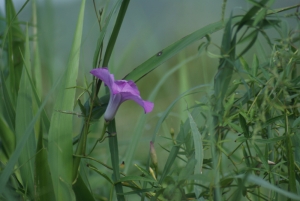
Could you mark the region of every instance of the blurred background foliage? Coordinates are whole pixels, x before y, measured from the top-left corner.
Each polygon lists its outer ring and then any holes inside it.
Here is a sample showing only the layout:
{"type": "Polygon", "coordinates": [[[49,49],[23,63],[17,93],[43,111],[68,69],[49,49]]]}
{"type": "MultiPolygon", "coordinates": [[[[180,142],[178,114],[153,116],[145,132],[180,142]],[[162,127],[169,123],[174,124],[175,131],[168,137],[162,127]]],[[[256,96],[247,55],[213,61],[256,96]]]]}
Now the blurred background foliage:
{"type": "MultiPolygon", "coordinates": [[[[163,147],[171,148],[173,142],[165,138],[170,138],[170,130],[177,134],[180,132],[180,123],[189,118],[186,108],[193,106],[197,100],[205,102],[204,95],[210,96],[212,92],[212,87],[205,88],[200,93],[182,98],[174,107],[164,122],[159,132],[155,133],[157,122],[169,105],[181,94],[189,89],[202,84],[213,84],[213,80],[218,68],[220,50],[224,29],[209,36],[212,43],[209,47],[209,52],[198,52],[199,45],[207,39],[202,39],[188,47],[137,82],[141,95],[145,99],[152,97],[155,104],[154,111],[147,115],[145,126],[138,120],[145,118],[142,109],[136,109],[136,105],[131,101],[125,102],[120,108],[116,117],[119,142],[120,159],[125,161],[124,173],[140,174],[132,164],[146,165],[149,149],[149,144],[154,134],[158,135],[156,150],[158,156],[159,164],[164,164],[169,154],[163,147]],[[138,139],[138,145],[134,151],[130,149],[133,134],[138,128],[140,124],[144,126],[139,131],[143,132],[138,139]],[[157,96],[151,96],[152,91],[162,79],[164,82],[159,89],[157,96]],[[126,164],[129,150],[133,152],[133,160],[131,164],[126,164]],[[181,65],[176,72],[167,78],[165,76],[177,65],[181,65]]],[[[176,1],[172,0],[164,1],[131,0],[125,17],[111,58],[108,66],[117,79],[121,79],[137,66],[169,45],[204,26],[229,17],[231,13],[238,15],[245,14],[253,5],[250,1],[228,0],[226,4],[222,1],[176,1]],[[226,6],[224,15],[222,15],[222,6],[226,6]]],[[[36,1],[37,17],[33,16],[33,8],[30,1],[18,16],[23,33],[25,30],[25,25],[28,21],[30,41],[38,41],[38,51],[40,58],[42,86],[38,86],[42,93],[42,97],[45,97],[67,65],[72,45],[73,37],[81,1],[46,1],[36,1]],[[32,22],[36,19],[36,25],[32,22]]],[[[98,22],[95,13],[104,8],[104,20],[116,1],[94,1],[86,1],[79,69],[79,75],[77,79],[77,86],[84,86],[92,81],[92,76],[88,73],[92,69],[93,57],[98,37],[100,32],[98,22]]],[[[251,64],[255,52],[259,61],[264,62],[268,61],[273,50],[267,43],[263,36],[259,35],[257,41],[244,56],[245,62],[251,64]]],[[[296,7],[295,9],[275,14],[274,19],[284,19],[279,27],[285,35],[289,36],[289,32],[299,26],[299,19],[294,16],[286,16],[297,11],[296,7]]],[[[109,150],[106,142],[96,147],[91,156],[105,163],[110,165],[109,150]]],[[[92,125],[89,136],[88,149],[92,147],[99,137],[103,122],[95,121],[92,125]]],[[[300,3],[296,0],[274,2],[271,9],[287,7],[300,3]]],[[[79,133],[82,126],[82,118],[78,115],[73,115],[74,126],[73,131],[75,136],[79,133]]],[[[89,180],[91,186],[103,185],[105,181],[102,177],[90,175],[89,180]]],[[[282,39],[283,35],[271,28],[265,32],[271,40],[282,39]]],[[[54,112],[53,107],[56,98],[54,95],[46,105],[46,111],[49,116],[54,112]]],[[[103,187],[94,191],[97,195],[108,194],[110,188],[103,187]]],[[[14,1],[15,8],[18,12],[24,4],[24,1],[14,1]]],[[[73,111],[64,112],[80,114],[80,109],[77,104],[73,111]]],[[[0,20],[1,34],[5,28],[5,22],[0,20]]],[[[5,19],[5,10],[1,9],[1,18],[5,19]]],[[[108,33],[112,33],[113,23],[108,27],[108,33]]],[[[75,92],[77,97],[84,91],[79,89],[75,92]]],[[[175,166],[183,166],[182,161],[176,161],[175,166]]],[[[237,53],[246,47],[242,45],[237,48],[237,53]]],[[[232,141],[226,145],[229,147],[236,144],[232,141]]],[[[85,160],[83,164],[89,163],[98,166],[90,161],[85,160]]],[[[7,65],[3,59],[1,66],[7,65]]],[[[159,171],[163,172],[163,168],[159,165],[159,171]]],[[[242,114],[239,121],[244,122],[242,114]]],[[[103,41],[107,45],[108,37],[103,41]]],[[[89,98],[85,93],[83,99],[89,98]]],[[[4,8],[4,0],[0,6],[4,8]]],[[[101,94],[105,93],[102,86],[101,94]]],[[[112,17],[116,19],[116,13],[112,17]]]]}

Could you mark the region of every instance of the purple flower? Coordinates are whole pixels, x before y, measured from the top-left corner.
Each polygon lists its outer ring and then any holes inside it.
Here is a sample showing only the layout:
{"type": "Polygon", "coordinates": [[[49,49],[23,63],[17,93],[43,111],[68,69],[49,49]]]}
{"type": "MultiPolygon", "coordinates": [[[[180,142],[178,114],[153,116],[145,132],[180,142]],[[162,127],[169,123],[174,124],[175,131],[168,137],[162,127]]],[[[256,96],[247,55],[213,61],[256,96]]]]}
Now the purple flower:
{"type": "Polygon", "coordinates": [[[155,105],[151,102],[142,100],[138,89],[134,82],[130,80],[131,81],[123,80],[115,80],[113,74],[110,74],[107,68],[97,68],[90,71],[91,74],[103,81],[110,91],[110,99],[106,110],[104,115],[104,119],[107,121],[113,120],[120,105],[120,104],[127,100],[132,100],[134,101],[144,108],[145,113],[147,113],[151,112],[154,106],[155,105]]]}

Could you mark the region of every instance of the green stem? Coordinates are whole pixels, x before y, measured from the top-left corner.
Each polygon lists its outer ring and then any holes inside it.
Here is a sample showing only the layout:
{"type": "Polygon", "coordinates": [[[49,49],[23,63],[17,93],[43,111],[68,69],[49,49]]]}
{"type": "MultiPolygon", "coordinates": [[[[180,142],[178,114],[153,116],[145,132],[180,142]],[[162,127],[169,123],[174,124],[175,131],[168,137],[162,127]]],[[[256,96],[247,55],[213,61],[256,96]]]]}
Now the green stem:
{"type": "MultiPolygon", "coordinates": [[[[114,48],[115,43],[121,27],[126,11],[129,4],[130,0],[123,0],[123,1],[118,14],[114,28],[108,43],[105,53],[102,65],[103,67],[107,67],[113,50],[114,48]]],[[[96,93],[97,95],[98,93],[102,82],[97,82],[96,93]]]]}
{"type": "Polygon", "coordinates": [[[123,192],[122,183],[117,183],[116,182],[120,180],[119,161],[119,157],[118,144],[117,135],[116,131],[115,120],[113,120],[109,122],[108,127],[108,131],[110,135],[109,140],[109,145],[111,156],[111,161],[113,169],[113,175],[112,177],[114,182],[117,184],[115,184],[115,188],[117,196],[118,201],[125,201],[125,198],[123,194],[122,196],[123,192]]]}

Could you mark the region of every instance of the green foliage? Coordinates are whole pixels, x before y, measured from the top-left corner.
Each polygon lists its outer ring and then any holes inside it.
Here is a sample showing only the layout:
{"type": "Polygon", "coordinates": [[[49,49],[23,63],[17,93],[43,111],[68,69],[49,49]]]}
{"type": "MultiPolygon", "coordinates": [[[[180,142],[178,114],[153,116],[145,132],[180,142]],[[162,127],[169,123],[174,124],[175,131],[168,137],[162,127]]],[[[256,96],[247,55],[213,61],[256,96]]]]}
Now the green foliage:
{"type": "MultiPolygon", "coordinates": [[[[153,132],[152,141],[160,145],[161,152],[156,151],[159,165],[151,163],[150,156],[141,160],[134,158],[147,120],[146,115],[139,119],[129,147],[126,151],[125,164],[120,161],[123,150],[118,141],[118,133],[122,131],[118,126],[118,121],[105,122],[99,132],[97,125],[105,111],[109,100],[109,93],[100,97],[101,81],[94,79],[83,87],[77,85],[76,79],[83,77],[79,71],[84,21],[85,1],[82,0],[68,64],[44,98],[43,91],[42,67],[39,56],[38,40],[28,30],[39,31],[38,26],[26,26],[25,32],[17,18],[28,2],[28,0],[17,13],[11,0],[6,0],[5,5],[6,15],[5,20],[6,26],[1,37],[1,54],[0,85],[1,106],[0,125],[0,200],[127,200],[131,199],[168,200],[279,200],[287,199],[300,200],[299,191],[300,175],[299,98],[300,91],[299,60],[299,30],[290,30],[279,16],[280,12],[290,10],[296,6],[272,10],[273,0],[249,1],[252,6],[244,15],[235,16],[233,11],[228,19],[224,19],[227,0],[222,2],[222,20],[203,27],[177,41],[155,54],[126,75],[124,79],[138,81],[192,44],[199,42],[198,52],[204,52],[210,57],[219,61],[218,67],[212,84],[199,84],[182,93],[160,114],[153,132]],[[186,102],[186,111],[181,111],[181,121],[178,132],[168,131],[165,124],[176,106],[183,99],[193,100],[193,106],[186,102]],[[74,136],[77,124],[73,115],[76,105],[80,110],[81,128],[78,135],[74,136]],[[212,34],[220,30],[224,33],[221,44],[215,44],[212,34]],[[106,159],[101,158],[96,151],[99,144],[110,153],[106,159]],[[274,40],[268,37],[267,29],[277,33],[279,37],[274,40]],[[218,55],[209,49],[211,44],[220,49],[218,55]],[[100,135],[95,139],[89,135],[95,128],[100,135]],[[48,102],[54,95],[55,105],[48,102]],[[131,166],[133,161],[136,163],[133,171],[131,166]],[[79,89],[84,91],[78,96],[79,89]],[[260,45],[259,50],[253,49],[260,45]],[[251,63],[248,56],[253,58],[251,63]],[[167,143],[160,143],[164,139],[167,143]]],[[[93,60],[92,68],[110,65],[114,48],[130,4],[129,0],[118,0],[111,7],[108,1],[104,11],[96,12],[100,30],[93,60]],[[114,28],[109,32],[110,24],[114,28]]],[[[174,66],[153,88],[149,100],[154,101],[161,87],[173,73],[188,63],[194,56],[174,66]]],[[[182,86],[189,86],[189,79],[181,75],[182,86]]],[[[185,75],[189,74],[182,70],[185,75]]]]}

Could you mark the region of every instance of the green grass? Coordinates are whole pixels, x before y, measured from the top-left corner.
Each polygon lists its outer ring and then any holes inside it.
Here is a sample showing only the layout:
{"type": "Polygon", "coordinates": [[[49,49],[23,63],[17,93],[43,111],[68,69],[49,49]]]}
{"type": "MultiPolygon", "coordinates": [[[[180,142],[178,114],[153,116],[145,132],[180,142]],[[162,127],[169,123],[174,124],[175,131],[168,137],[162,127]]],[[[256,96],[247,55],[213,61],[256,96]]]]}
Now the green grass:
{"type": "MultiPolygon", "coordinates": [[[[34,1],[32,5],[32,21],[23,22],[21,16],[29,5],[27,0],[17,12],[12,2],[8,0],[5,7],[6,15],[1,18],[6,24],[0,31],[1,50],[0,75],[0,112],[0,200],[185,200],[299,200],[300,178],[299,103],[299,14],[295,8],[300,5],[293,5],[281,8],[273,7],[274,0],[249,1],[249,9],[244,9],[241,15],[236,15],[236,10],[230,10],[226,0],[220,7],[220,21],[211,22],[202,27],[195,25],[193,31],[163,47],[157,42],[145,51],[136,48],[137,41],[128,36],[131,40],[125,41],[122,31],[137,28],[129,19],[134,10],[134,1],[108,1],[104,3],[82,1],[76,12],[76,27],[68,38],[72,38],[72,46],[59,71],[53,66],[59,63],[50,59],[61,56],[55,53],[45,57],[55,45],[66,38],[62,36],[52,38],[54,43],[43,41],[42,24],[39,17],[42,7],[34,1]],[[117,80],[121,78],[136,81],[143,99],[155,102],[155,111],[146,115],[130,102],[122,104],[115,119],[107,124],[102,118],[109,100],[108,89],[88,73],[92,68],[108,66],[117,80]],[[154,141],[159,166],[152,163],[149,144],[154,141]],[[129,58],[140,57],[144,59],[134,68],[127,65],[129,58]],[[93,16],[94,27],[87,30],[90,11],[98,13],[93,16]],[[119,47],[125,42],[130,45],[123,48],[123,53],[119,56],[119,47]],[[289,18],[294,19],[298,26],[289,27],[289,18]],[[93,41],[93,46],[89,46],[89,51],[84,51],[88,40],[93,41]]],[[[131,34],[148,44],[152,34],[147,31],[136,32],[131,34]]],[[[148,18],[140,18],[151,25],[148,18]]],[[[186,27],[178,22],[177,27],[186,27]]],[[[46,21],[51,25],[51,20],[46,21]]]]}

